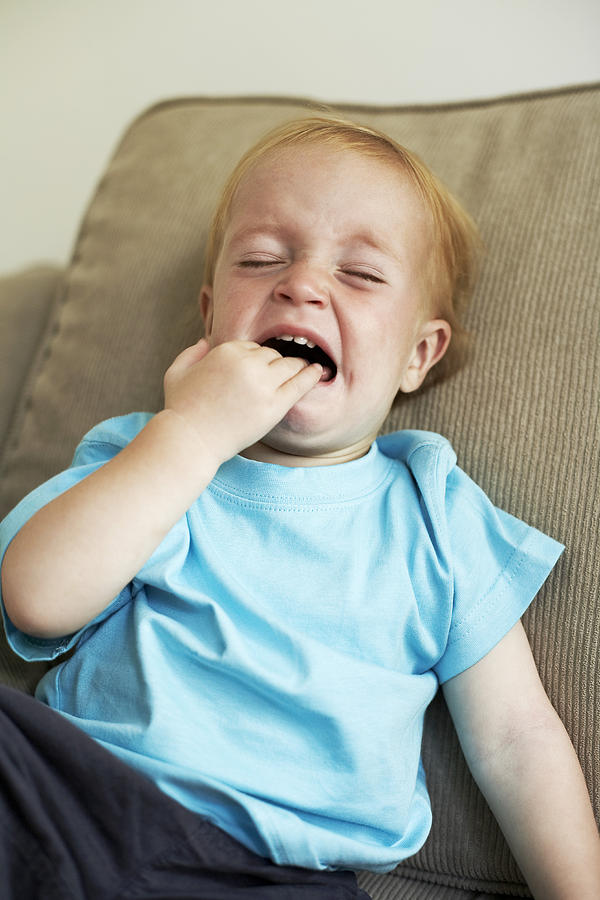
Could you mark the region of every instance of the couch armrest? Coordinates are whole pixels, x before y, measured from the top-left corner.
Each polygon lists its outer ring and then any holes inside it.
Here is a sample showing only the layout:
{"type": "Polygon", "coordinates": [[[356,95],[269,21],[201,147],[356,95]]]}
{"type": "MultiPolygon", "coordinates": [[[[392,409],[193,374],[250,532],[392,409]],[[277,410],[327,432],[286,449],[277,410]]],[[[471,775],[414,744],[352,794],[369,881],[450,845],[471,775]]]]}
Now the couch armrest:
{"type": "Polygon", "coordinates": [[[3,448],[7,438],[13,414],[46,326],[56,293],[63,276],[63,268],[44,263],[0,278],[0,452],[3,448]]]}

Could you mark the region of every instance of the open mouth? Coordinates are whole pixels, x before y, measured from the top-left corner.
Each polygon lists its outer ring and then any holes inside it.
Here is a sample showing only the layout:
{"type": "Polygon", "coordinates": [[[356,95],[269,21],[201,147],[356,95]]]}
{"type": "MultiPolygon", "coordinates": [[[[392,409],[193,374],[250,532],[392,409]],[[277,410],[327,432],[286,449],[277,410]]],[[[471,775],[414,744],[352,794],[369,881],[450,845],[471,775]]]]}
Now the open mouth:
{"type": "Polygon", "coordinates": [[[322,365],[323,371],[320,382],[332,382],[337,375],[337,366],[328,354],[318,345],[304,337],[294,337],[289,335],[267,339],[262,345],[276,350],[282,356],[302,358],[307,360],[309,364],[318,363],[322,365]]]}

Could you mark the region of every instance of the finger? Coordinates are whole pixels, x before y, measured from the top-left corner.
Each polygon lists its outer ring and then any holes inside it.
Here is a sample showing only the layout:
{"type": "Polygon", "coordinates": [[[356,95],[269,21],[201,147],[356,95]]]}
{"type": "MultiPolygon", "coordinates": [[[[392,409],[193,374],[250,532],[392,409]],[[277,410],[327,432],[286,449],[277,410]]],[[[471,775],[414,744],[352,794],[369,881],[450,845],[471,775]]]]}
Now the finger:
{"type": "Polygon", "coordinates": [[[263,348],[261,345],[254,341],[248,340],[236,340],[230,342],[244,349],[252,350],[256,350],[269,349],[267,348],[263,348]]]}
{"type": "Polygon", "coordinates": [[[290,405],[309,391],[319,382],[323,372],[322,364],[317,363],[309,364],[304,360],[300,360],[305,364],[299,370],[280,386],[279,390],[285,393],[291,401],[290,405]]]}
{"type": "Polygon", "coordinates": [[[290,359],[290,357],[283,357],[276,349],[269,347],[263,347],[262,345],[258,345],[258,349],[260,349],[265,356],[268,352],[272,357],[272,361],[268,364],[272,364],[272,363],[282,359],[290,359]]]}
{"type": "Polygon", "coordinates": [[[268,364],[268,369],[272,374],[277,387],[279,388],[295,377],[306,368],[310,367],[308,361],[302,358],[277,356],[279,357],[271,360],[268,364]]]}
{"type": "Polygon", "coordinates": [[[282,378],[288,377],[292,377],[297,373],[310,365],[308,361],[301,357],[293,357],[283,356],[276,351],[272,351],[278,355],[269,362],[269,367],[274,367],[274,370],[281,373],[282,378]]]}
{"type": "Polygon", "coordinates": [[[202,360],[206,356],[210,349],[209,343],[204,337],[195,344],[186,348],[176,357],[167,370],[164,377],[169,379],[182,375],[194,365],[202,360]]]}

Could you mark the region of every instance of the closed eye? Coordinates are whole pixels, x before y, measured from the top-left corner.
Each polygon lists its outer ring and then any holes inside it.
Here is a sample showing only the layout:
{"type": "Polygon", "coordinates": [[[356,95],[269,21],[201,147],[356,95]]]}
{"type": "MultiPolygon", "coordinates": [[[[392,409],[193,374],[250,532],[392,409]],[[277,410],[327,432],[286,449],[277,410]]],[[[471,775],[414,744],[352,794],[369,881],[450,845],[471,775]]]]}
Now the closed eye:
{"type": "Polygon", "coordinates": [[[344,274],[355,277],[368,281],[381,284],[385,283],[383,279],[377,276],[371,272],[358,270],[344,270],[344,274]]]}
{"type": "MultiPolygon", "coordinates": [[[[274,259],[265,260],[263,259],[247,259],[239,261],[238,267],[247,269],[251,268],[256,269],[265,268],[281,264],[284,260],[274,259]]],[[[385,284],[384,279],[371,272],[362,270],[356,270],[344,269],[343,274],[376,284],[385,284]]]]}
{"type": "Polygon", "coordinates": [[[279,264],[281,261],[276,259],[268,260],[249,259],[247,260],[243,260],[238,263],[239,267],[244,268],[259,268],[271,266],[279,264]]]}

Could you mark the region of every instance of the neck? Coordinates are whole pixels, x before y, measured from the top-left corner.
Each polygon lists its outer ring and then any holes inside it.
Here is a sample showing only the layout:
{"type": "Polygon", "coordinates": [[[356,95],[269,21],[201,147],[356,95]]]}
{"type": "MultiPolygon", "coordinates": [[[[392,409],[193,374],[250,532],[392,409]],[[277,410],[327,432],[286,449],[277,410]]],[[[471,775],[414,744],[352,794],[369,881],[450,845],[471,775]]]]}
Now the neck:
{"type": "Polygon", "coordinates": [[[248,459],[282,466],[295,467],[323,466],[336,465],[350,461],[366,455],[372,443],[372,438],[347,448],[329,451],[308,456],[285,451],[272,447],[263,441],[258,442],[241,451],[240,455],[248,459]]]}

